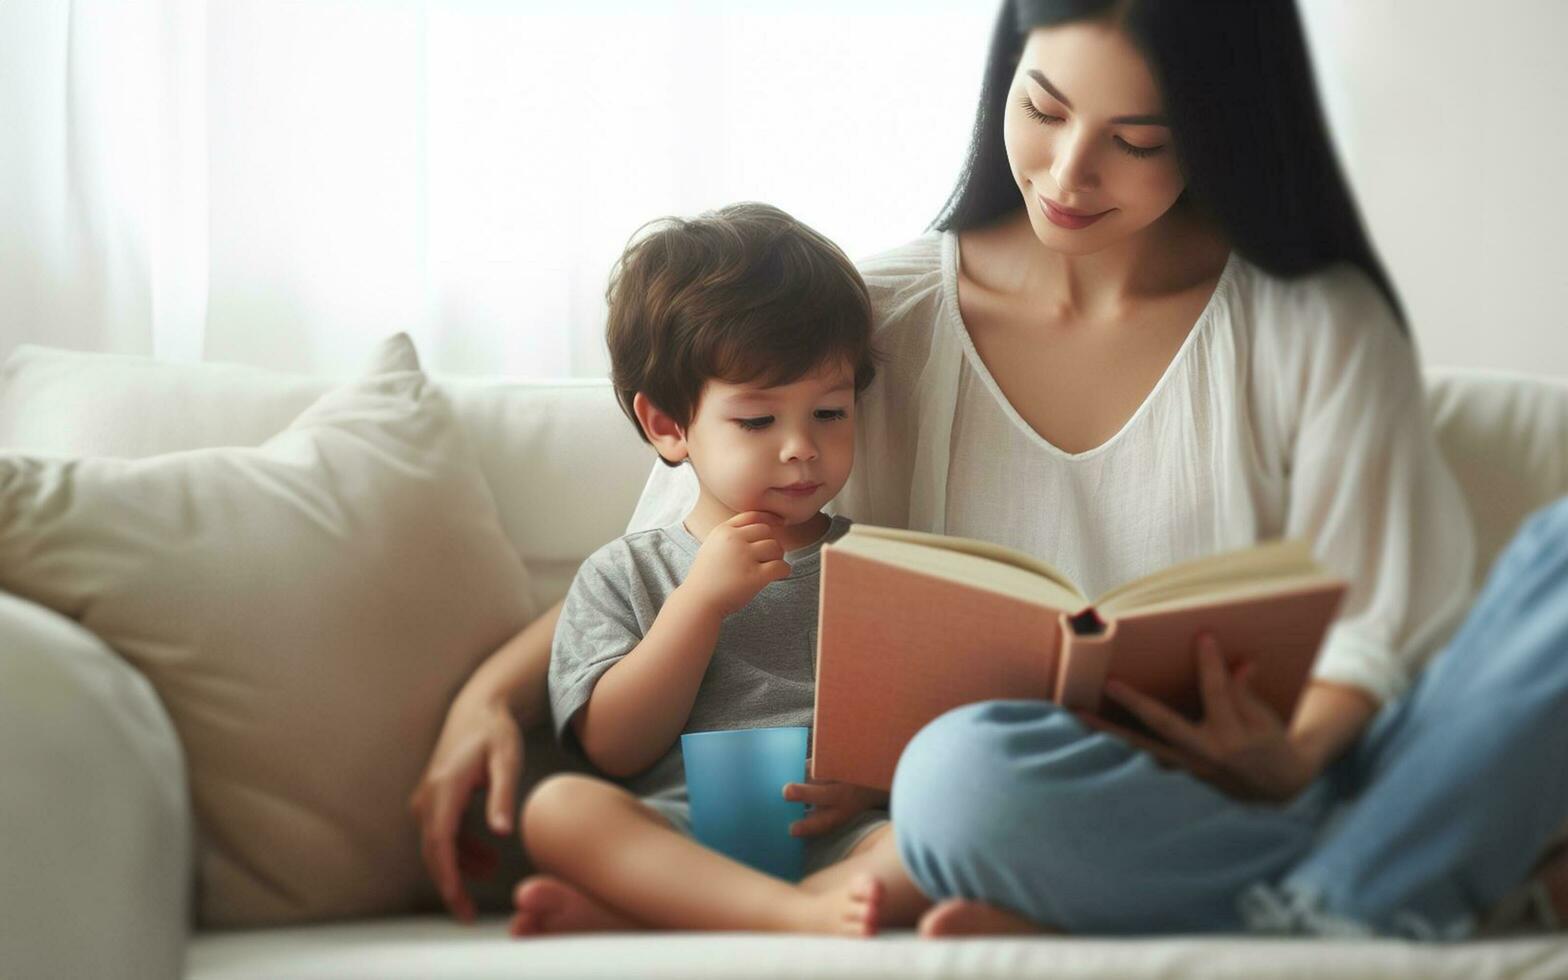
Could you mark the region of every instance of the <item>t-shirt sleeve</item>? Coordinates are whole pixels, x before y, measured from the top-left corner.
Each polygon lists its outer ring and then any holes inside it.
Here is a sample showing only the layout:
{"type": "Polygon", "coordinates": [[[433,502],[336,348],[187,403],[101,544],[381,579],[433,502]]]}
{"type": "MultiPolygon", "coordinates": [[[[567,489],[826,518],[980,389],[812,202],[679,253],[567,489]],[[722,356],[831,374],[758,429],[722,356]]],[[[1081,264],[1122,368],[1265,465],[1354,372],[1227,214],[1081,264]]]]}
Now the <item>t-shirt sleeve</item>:
{"type": "Polygon", "coordinates": [[[588,702],[591,692],[604,673],[636,647],[643,637],[636,611],[631,571],[633,564],[623,539],[603,547],[582,564],[565,598],[552,643],[547,682],[553,729],[557,738],[566,741],[571,717],[588,702]]]}
{"type": "Polygon", "coordinates": [[[626,530],[627,534],[669,526],[683,519],[696,504],[699,489],[694,472],[689,464],[672,468],[657,458],[626,530]]]}
{"type": "Polygon", "coordinates": [[[1358,687],[1382,702],[1396,696],[1450,634],[1468,606],[1474,551],[1473,532],[1459,486],[1442,458],[1427,414],[1417,354],[1380,291],[1359,271],[1345,267],[1310,280],[1298,307],[1283,319],[1303,342],[1278,365],[1280,392],[1299,394],[1287,480],[1286,536],[1312,539],[1318,561],[1350,582],[1338,619],[1330,630],[1314,673],[1317,678],[1358,687]]]}

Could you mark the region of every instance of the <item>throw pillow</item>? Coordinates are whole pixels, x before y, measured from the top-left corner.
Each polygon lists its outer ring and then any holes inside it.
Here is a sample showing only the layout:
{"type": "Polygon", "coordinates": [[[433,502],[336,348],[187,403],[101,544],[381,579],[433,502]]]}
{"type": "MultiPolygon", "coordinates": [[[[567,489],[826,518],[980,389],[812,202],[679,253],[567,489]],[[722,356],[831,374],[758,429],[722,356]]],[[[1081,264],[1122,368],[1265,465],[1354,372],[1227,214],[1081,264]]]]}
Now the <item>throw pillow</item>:
{"type": "Polygon", "coordinates": [[[204,449],[138,460],[0,456],[0,587],[75,618],[138,668],[157,690],[182,740],[199,831],[197,908],[200,924],[219,927],[264,925],[407,911],[428,895],[407,798],[428,757],[451,697],[481,659],[519,629],[532,614],[526,570],[499,525],[494,501],[445,396],[421,373],[411,340],[401,334],[385,342],[369,376],[325,394],[286,430],[259,447],[204,449]]]}

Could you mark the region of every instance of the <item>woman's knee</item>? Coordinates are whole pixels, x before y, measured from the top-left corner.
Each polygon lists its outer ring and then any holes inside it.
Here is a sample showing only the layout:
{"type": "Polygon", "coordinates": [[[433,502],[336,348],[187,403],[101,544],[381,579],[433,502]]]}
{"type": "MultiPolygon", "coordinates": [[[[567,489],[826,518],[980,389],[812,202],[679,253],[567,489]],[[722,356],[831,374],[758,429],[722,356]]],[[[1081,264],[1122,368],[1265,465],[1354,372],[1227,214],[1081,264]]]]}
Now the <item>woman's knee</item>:
{"type": "Polygon", "coordinates": [[[937,800],[950,800],[953,780],[960,777],[969,782],[1008,777],[1006,771],[1017,758],[1076,742],[1089,731],[1069,712],[1052,702],[1040,700],[993,700],[966,705],[946,712],[923,727],[903,750],[894,776],[894,793],[903,790],[906,798],[921,792],[935,792],[937,800]]]}
{"type": "Polygon", "coordinates": [[[1049,701],[1023,700],[980,702],[949,711],[922,728],[904,750],[895,773],[890,802],[900,842],[949,852],[984,845],[1015,827],[1019,813],[1030,805],[1022,797],[1048,791],[1053,775],[1050,763],[1039,764],[1056,750],[1083,739],[1089,732],[1068,712],[1049,701]]]}
{"type": "Polygon", "coordinates": [[[896,808],[911,814],[947,809],[953,802],[954,779],[961,776],[967,783],[989,779],[988,769],[1005,764],[1007,722],[997,722],[998,708],[1005,705],[1039,705],[1042,712],[1055,707],[1046,702],[993,702],[969,704],[946,712],[921,728],[902,752],[894,776],[892,794],[896,808]]]}

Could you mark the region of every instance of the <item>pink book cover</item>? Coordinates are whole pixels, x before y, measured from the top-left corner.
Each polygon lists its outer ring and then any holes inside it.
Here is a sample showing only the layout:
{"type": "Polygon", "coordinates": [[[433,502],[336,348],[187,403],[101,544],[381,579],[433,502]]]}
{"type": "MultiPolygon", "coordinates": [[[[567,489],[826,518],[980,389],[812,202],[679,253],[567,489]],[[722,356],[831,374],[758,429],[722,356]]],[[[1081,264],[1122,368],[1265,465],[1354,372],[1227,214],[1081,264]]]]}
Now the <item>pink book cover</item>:
{"type": "Polygon", "coordinates": [[[1053,692],[1058,639],[1057,610],[828,548],[823,549],[812,776],[887,790],[901,750],[921,727],[950,708],[993,698],[1046,698],[1053,692]]]}

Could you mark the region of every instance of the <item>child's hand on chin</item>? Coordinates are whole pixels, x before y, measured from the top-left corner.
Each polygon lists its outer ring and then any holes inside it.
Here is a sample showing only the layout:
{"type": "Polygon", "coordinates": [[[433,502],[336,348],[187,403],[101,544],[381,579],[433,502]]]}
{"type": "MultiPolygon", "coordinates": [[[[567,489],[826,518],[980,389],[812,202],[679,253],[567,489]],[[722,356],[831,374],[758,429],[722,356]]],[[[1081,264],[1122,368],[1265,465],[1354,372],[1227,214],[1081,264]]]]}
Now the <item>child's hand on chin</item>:
{"type": "Polygon", "coordinates": [[[790,567],[783,559],[784,550],[775,535],[783,520],[769,512],[749,511],[738,514],[713,528],[703,542],[687,578],[677,590],[722,616],[738,611],[769,583],[789,577],[790,567]]]}
{"type": "Polygon", "coordinates": [[[804,783],[788,783],[783,789],[784,798],[789,801],[806,803],[812,808],[804,818],[791,825],[791,836],[814,836],[828,832],[843,825],[865,810],[886,805],[888,798],[885,792],[832,780],[809,780],[804,783]]]}

